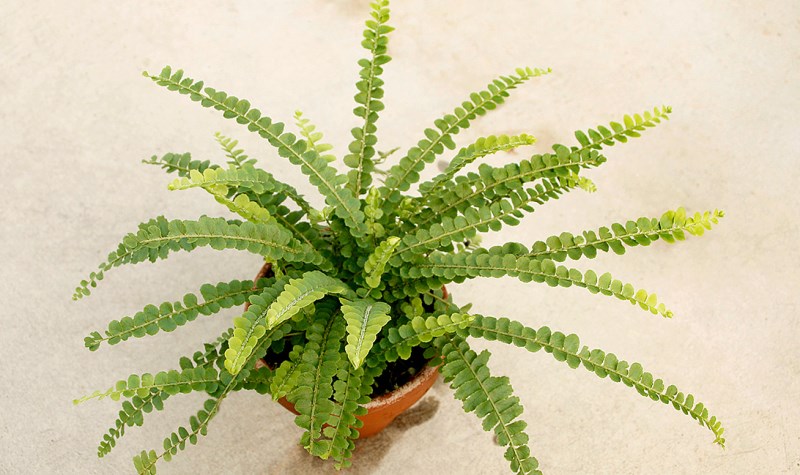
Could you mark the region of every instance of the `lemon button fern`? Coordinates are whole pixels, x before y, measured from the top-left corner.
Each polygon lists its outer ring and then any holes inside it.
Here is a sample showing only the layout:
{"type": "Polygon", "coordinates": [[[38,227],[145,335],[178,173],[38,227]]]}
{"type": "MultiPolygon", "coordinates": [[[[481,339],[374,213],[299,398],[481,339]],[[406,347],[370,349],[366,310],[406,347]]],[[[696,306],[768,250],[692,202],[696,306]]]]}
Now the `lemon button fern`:
{"type": "Polygon", "coordinates": [[[674,407],[710,430],[716,444],[725,445],[723,426],[696,397],[609,352],[582,345],[578,335],[529,326],[517,321],[474,314],[441,290],[443,285],[480,277],[510,277],[555,287],[576,287],[631,303],[654,315],[674,316],[655,294],[603,272],[572,267],[565,262],[592,259],[599,253],[624,254],[629,248],[649,245],[659,240],[672,243],[706,233],[724,216],[719,210],[689,214],[682,208],[575,233],[567,232],[523,243],[513,242],[487,248],[478,246],[480,234],[514,226],[539,207],[577,189],[592,191],[597,187],[584,173],[608,162],[607,148],[637,137],[670,117],[671,108],[662,106],[575,133],[575,144],[553,144],[552,149],[506,165],[492,165],[489,156],[536,143],[534,135],[488,135],[456,150],[455,135],[502,104],[516,87],[551,70],[525,67],[495,79],[439,119],[388,169],[378,168],[393,152],[378,153],[377,120],[384,108],[383,69],[388,62],[389,1],[375,0],[361,43],[367,51],[356,86],[353,138],[341,160],[350,169],[345,175],[336,168],[337,157],[313,123],[298,111],[293,119],[298,136],[243,99],[211,87],[167,66],[158,74],[143,73],[156,84],[217,112],[263,138],[279,157],[298,167],[325,200],[325,209],[315,209],[296,189],[255,164],[234,138],[216,134],[226,164],[194,159],[187,153],[168,153],[143,161],[177,175],[169,184],[169,190],[203,189],[237,219],[203,216],[193,220],[150,219],[131,232],[75,290],[74,299],[86,298],[111,269],[123,265],[164,259],[173,253],[205,247],[251,252],[270,262],[274,273],[256,281],[242,280],[201,285],[198,292],[145,308],[109,323],[104,331],[92,331],[84,340],[89,350],[179,329],[190,322],[248,302],[250,307],[232,320],[229,329],[168,369],[129,376],[74,402],[108,398],[122,403],[119,415],[98,445],[98,456],[107,456],[126,432],[180,394],[201,391],[209,398],[187,424],[165,438],[162,449],[141,451],[132,461],[138,474],[155,474],[158,461],[167,461],[206,434],[211,421],[231,392],[250,390],[291,401],[299,414],[295,423],[304,430],[300,443],[314,456],[333,459],[337,468],[349,467],[365,405],[376,390],[376,378],[419,349],[441,372],[465,411],[476,414],[485,430],[494,432],[513,473],[539,473],[539,463],[531,451],[522,408],[508,378],[489,369],[490,352],[472,350],[470,339],[496,340],[535,353],[543,350],[558,361],[631,388],[645,397],[674,407]],[[450,155],[443,172],[418,186],[418,193],[408,193],[428,164],[450,155]],[[255,365],[267,355],[275,365],[255,365]]]}

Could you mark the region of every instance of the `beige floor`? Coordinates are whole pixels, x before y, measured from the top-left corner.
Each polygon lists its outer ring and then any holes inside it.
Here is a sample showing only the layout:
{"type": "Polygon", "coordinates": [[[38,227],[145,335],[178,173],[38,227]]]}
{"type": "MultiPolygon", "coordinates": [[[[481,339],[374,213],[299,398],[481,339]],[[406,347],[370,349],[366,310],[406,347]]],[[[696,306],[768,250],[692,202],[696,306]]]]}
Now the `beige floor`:
{"type": "MultiPolygon", "coordinates": [[[[693,210],[723,208],[729,216],[708,236],[672,246],[661,243],[619,258],[605,255],[583,266],[611,271],[658,293],[677,312],[674,321],[655,318],[622,303],[574,289],[554,289],[508,280],[474,281],[451,289],[461,303],[472,298],[478,311],[578,333],[585,343],[643,363],[651,372],[696,394],[727,426],[728,450],[713,446],[711,434],[671,408],[640,397],[630,389],[556,363],[552,358],[492,344],[494,371],[509,376],[525,406],[532,448],[547,473],[800,473],[800,401],[798,196],[800,5],[796,2],[582,2],[472,1],[396,1],[390,63],[385,71],[387,109],[379,123],[383,149],[419,141],[421,129],[494,77],[520,65],[551,66],[555,72],[515,92],[512,101],[458,137],[460,142],[491,133],[531,132],[540,138],[540,151],[555,141],[570,141],[571,132],[664,103],[674,106],[673,120],[632,143],[610,150],[611,162],[590,174],[600,188],[596,194],[574,193],[540,210],[519,227],[485,241],[532,241],[563,230],[578,231],[683,205],[693,210]]],[[[164,174],[138,163],[156,152],[190,151],[198,158],[222,159],[211,136],[217,130],[233,134],[277,176],[295,180],[300,173],[237,125],[152,85],[138,74],[168,63],[253,102],[274,117],[288,119],[297,107],[307,112],[341,152],[355,120],[349,114],[366,1],[241,2],[9,1],[0,3],[0,138],[2,145],[2,231],[0,235],[1,328],[4,366],[0,388],[0,473],[130,473],[132,453],[154,447],[198,407],[200,396],[175,397],[164,414],[131,431],[105,461],[96,459],[93,448],[118,411],[110,400],[73,407],[70,400],[133,372],[160,370],[227,325],[234,312],[201,320],[175,333],[87,352],[81,337],[143,304],[171,299],[206,282],[251,277],[260,263],[253,255],[201,251],[162,263],[114,270],[89,300],[70,302],[72,289],[136,223],[158,214],[186,218],[219,211],[201,192],[169,193],[164,174]]],[[[352,473],[504,473],[503,453],[441,385],[385,433],[361,445],[352,473]]],[[[282,408],[252,393],[232,396],[202,442],[159,468],[164,473],[327,473],[294,444],[299,432],[282,408]]]]}

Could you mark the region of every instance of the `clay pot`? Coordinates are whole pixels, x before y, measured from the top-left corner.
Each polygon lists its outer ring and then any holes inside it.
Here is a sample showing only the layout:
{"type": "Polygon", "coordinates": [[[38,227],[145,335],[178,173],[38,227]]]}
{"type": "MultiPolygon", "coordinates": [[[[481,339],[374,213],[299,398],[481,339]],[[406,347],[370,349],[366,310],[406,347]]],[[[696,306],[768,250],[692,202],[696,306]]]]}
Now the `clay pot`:
{"type": "MultiPolygon", "coordinates": [[[[395,420],[395,418],[412,406],[425,395],[435,382],[438,376],[438,368],[433,366],[426,366],[409,381],[398,389],[373,399],[364,406],[367,410],[366,415],[356,417],[363,422],[362,427],[357,429],[359,433],[359,438],[370,437],[380,432],[395,420]]],[[[271,265],[266,262],[256,276],[255,280],[271,275],[271,265]]],[[[278,399],[278,403],[293,413],[298,414],[293,404],[284,397],[278,399]]],[[[447,290],[443,287],[444,298],[447,298],[447,290]]],[[[249,308],[249,302],[245,302],[245,309],[249,308]]],[[[258,365],[266,364],[262,359],[258,365]]]]}

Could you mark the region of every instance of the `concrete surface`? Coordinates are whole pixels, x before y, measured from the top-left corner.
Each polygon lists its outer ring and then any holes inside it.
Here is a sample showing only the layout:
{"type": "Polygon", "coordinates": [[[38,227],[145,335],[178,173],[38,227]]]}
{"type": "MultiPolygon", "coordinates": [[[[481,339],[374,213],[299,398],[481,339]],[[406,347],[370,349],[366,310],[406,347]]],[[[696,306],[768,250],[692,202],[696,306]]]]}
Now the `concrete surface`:
{"type": "MultiPolygon", "coordinates": [[[[665,102],[676,109],[672,121],[628,145],[611,150],[611,163],[590,173],[600,188],[595,195],[576,192],[543,208],[515,229],[485,238],[491,244],[510,239],[529,242],[563,230],[578,231],[683,205],[693,210],[724,208],[729,216],[708,236],[672,246],[662,243],[618,257],[606,255],[577,267],[607,270],[658,293],[677,313],[672,322],[647,315],[627,304],[574,289],[555,289],[508,280],[474,281],[451,289],[461,303],[473,296],[477,311],[578,333],[585,343],[642,363],[655,374],[696,394],[727,426],[728,450],[716,448],[709,433],[675,410],[640,397],[630,389],[556,363],[551,357],[492,344],[495,373],[509,375],[526,409],[532,449],[547,473],[800,473],[800,364],[798,360],[798,145],[800,6],[797,2],[560,2],[492,1],[429,2],[395,1],[385,112],[379,124],[382,147],[407,146],[421,138],[421,130],[491,78],[521,65],[550,66],[555,72],[516,91],[512,101],[458,137],[460,143],[491,133],[531,132],[540,138],[539,150],[570,139],[572,132],[665,102]]],[[[138,76],[142,69],[157,71],[167,62],[227,91],[248,98],[275,118],[287,119],[300,107],[342,152],[355,121],[350,114],[366,1],[241,2],[5,1],[0,4],[0,137],[2,144],[2,223],[0,237],[3,374],[0,393],[0,473],[131,473],[130,457],[143,448],[155,448],[200,405],[201,396],[175,397],[164,413],[131,430],[107,459],[97,460],[94,447],[119,410],[110,400],[73,407],[70,400],[130,373],[163,369],[226,326],[234,311],[198,321],[177,331],[88,353],[83,347],[82,336],[148,303],[172,299],[206,282],[253,276],[260,259],[243,253],[202,251],[160,263],[114,270],[89,300],[70,302],[72,289],[138,222],[158,214],[184,218],[220,212],[213,201],[199,192],[168,193],[164,174],[137,162],[155,153],[191,151],[196,157],[223,160],[211,136],[217,129],[240,138],[250,153],[280,177],[294,181],[301,175],[255,136],[138,76]]],[[[502,452],[439,383],[423,401],[384,434],[361,445],[351,473],[505,473],[502,452]]],[[[162,473],[321,473],[329,471],[296,446],[298,431],[283,408],[253,393],[232,396],[200,444],[159,467],[162,473]]]]}

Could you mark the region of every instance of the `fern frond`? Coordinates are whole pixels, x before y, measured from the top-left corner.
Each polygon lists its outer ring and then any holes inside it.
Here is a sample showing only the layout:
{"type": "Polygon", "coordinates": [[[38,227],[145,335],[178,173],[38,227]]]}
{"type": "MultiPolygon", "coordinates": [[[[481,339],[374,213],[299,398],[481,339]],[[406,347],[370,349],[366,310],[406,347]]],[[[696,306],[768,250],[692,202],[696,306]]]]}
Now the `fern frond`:
{"type": "Polygon", "coordinates": [[[331,302],[323,302],[318,305],[314,323],[306,332],[307,341],[299,372],[300,376],[296,386],[287,397],[299,414],[294,422],[305,431],[300,442],[311,454],[319,456],[325,453],[328,448],[326,443],[321,439],[323,426],[331,422],[335,404],[331,399],[333,392],[333,379],[339,367],[341,358],[340,349],[345,330],[344,319],[333,318],[333,306],[331,302]]]}
{"type": "Polygon", "coordinates": [[[136,395],[132,397],[130,401],[123,401],[122,407],[114,424],[103,436],[103,440],[98,444],[97,454],[100,459],[108,454],[115,447],[118,440],[124,436],[127,427],[140,426],[144,423],[144,414],[152,412],[154,409],[159,411],[163,409],[163,403],[170,395],[162,390],[153,390],[143,398],[136,395]]]}
{"type": "Polygon", "coordinates": [[[238,141],[229,137],[224,136],[219,132],[215,132],[215,138],[216,140],[222,148],[229,160],[227,162],[229,166],[236,167],[252,166],[256,163],[256,159],[251,159],[245,154],[243,149],[237,149],[238,141]]]}
{"type": "Polygon", "coordinates": [[[383,71],[383,65],[392,60],[387,54],[388,34],[395,29],[387,25],[390,16],[388,0],[374,0],[371,4],[371,20],[367,20],[362,45],[370,54],[370,59],[361,59],[358,63],[362,68],[359,74],[361,79],[355,84],[359,92],[353,97],[358,105],[353,111],[355,115],[363,120],[363,126],[351,130],[353,139],[348,148],[351,153],[344,157],[344,163],[353,170],[348,173],[348,187],[355,196],[359,196],[372,182],[371,172],[373,171],[375,150],[378,113],[384,109],[383,98],[383,80],[379,78],[383,71]]]}
{"type": "Polygon", "coordinates": [[[359,368],[372,348],[378,334],[381,330],[391,319],[389,315],[391,308],[388,304],[365,299],[350,301],[341,298],[342,305],[341,310],[347,325],[346,329],[347,333],[345,351],[354,368],[359,368]]]}
{"type": "Polygon", "coordinates": [[[427,195],[438,191],[446,182],[450,180],[460,171],[465,167],[476,160],[495,153],[511,150],[521,146],[531,145],[535,143],[536,139],[532,136],[525,134],[521,134],[516,136],[498,135],[500,136],[491,135],[486,137],[482,137],[472,144],[461,149],[449,164],[442,174],[438,175],[433,180],[423,183],[418,187],[424,200],[427,195]]]}
{"type": "Polygon", "coordinates": [[[387,263],[392,256],[395,250],[400,243],[400,238],[392,236],[386,239],[379,244],[367,259],[364,265],[364,279],[368,286],[373,289],[379,286],[387,263]]]}
{"type": "Polygon", "coordinates": [[[249,297],[250,306],[241,316],[234,319],[234,330],[228,341],[228,349],[224,352],[225,357],[224,366],[227,371],[234,375],[238,374],[250,358],[253,352],[267,333],[266,316],[267,310],[278,297],[289,281],[288,277],[284,276],[265,288],[260,293],[249,297]]]}
{"type": "Polygon", "coordinates": [[[304,346],[296,345],[289,354],[287,359],[282,362],[275,371],[270,386],[270,393],[275,401],[287,395],[290,391],[296,387],[298,379],[300,375],[298,371],[299,365],[302,359],[302,355],[304,351],[304,346]]]}
{"type": "Polygon", "coordinates": [[[138,455],[133,458],[134,465],[140,475],[156,475],[156,463],[160,458],[169,461],[180,450],[185,449],[187,440],[192,446],[198,442],[198,436],[206,435],[209,421],[218,413],[221,404],[230,392],[241,386],[243,381],[250,375],[256,360],[264,357],[267,348],[275,341],[283,338],[290,329],[290,325],[286,324],[271,330],[263,337],[261,342],[253,352],[243,369],[238,375],[234,376],[223,370],[219,373],[220,383],[217,390],[212,392],[214,397],[205,402],[202,409],[194,416],[190,418],[190,429],[180,427],[163,441],[164,451],[158,454],[153,450],[144,450],[138,455]]]}
{"type": "Polygon", "coordinates": [[[566,180],[555,180],[545,180],[529,189],[511,193],[507,196],[485,206],[476,208],[470,207],[465,209],[462,216],[442,217],[440,221],[413,233],[404,235],[395,255],[400,257],[389,261],[395,266],[412,260],[421,253],[437,249],[448,250],[452,249],[452,242],[471,240],[478,232],[497,231],[505,224],[513,226],[519,223],[525,212],[534,212],[530,203],[541,204],[551,199],[555,199],[576,185],[566,180]]]}
{"type": "Polygon", "coordinates": [[[181,371],[173,370],[160,372],[154,375],[147,373],[129,376],[127,380],[121,380],[106,391],[96,391],[89,395],[73,400],[73,404],[79,404],[92,399],[102,399],[107,397],[117,402],[121,397],[130,398],[134,396],[145,397],[153,390],[163,391],[170,395],[201,390],[212,392],[219,383],[219,376],[216,370],[210,367],[187,368],[181,371]]]}
{"type": "Polygon", "coordinates": [[[425,343],[431,342],[434,338],[466,328],[474,318],[470,315],[461,313],[454,313],[448,314],[444,313],[437,316],[416,316],[410,322],[395,328],[389,328],[385,338],[381,340],[379,359],[391,362],[401,359],[409,359],[413,348],[425,343]]]}
{"type": "Polygon", "coordinates": [[[335,469],[347,468],[351,465],[350,459],[355,448],[355,440],[360,436],[357,429],[364,424],[355,416],[364,415],[368,412],[362,405],[368,403],[371,390],[369,382],[372,379],[365,375],[363,368],[353,368],[342,358],[333,387],[334,391],[333,397],[336,404],[331,414],[331,420],[328,426],[323,428],[323,436],[326,440],[322,443],[328,446],[321,454],[322,459],[331,458],[336,461],[335,469]]]}
{"type": "Polygon", "coordinates": [[[178,327],[196,319],[198,315],[212,315],[220,310],[242,305],[247,297],[259,291],[269,281],[262,279],[255,283],[251,281],[244,281],[234,280],[226,283],[222,281],[216,285],[204,284],[199,291],[203,299],[202,304],[198,300],[197,295],[190,293],[186,294],[181,301],[165,302],[158,306],[148,305],[131,317],[127,316],[119,320],[112,320],[109,324],[104,336],[97,332],[93,332],[84,339],[85,346],[92,351],[97,350],[103,341],[113,345],[133,337],[139,338],[150,335],[154,335],[161,331],[171,332],[178,327]]]}
{"type": "Polygon", "coordinates": [[[216,165],[212,165],[209,160],[201,161],[191,159],[191,153],[178,154],[174,153],[167,153],[160,158],[154,154],[150,160],[141,160],[145,164],[156,165],[170,173],[176,173],[180,176],[188,176],[191,171],[196,171],[201,173],[210,168],[213,169],[220,168],[216,165]]]}
{"type": "Polygon", "coordinates": [[[589,148],[600,149],[604,146],[612,146],[616,143],[623,143],[627,142],[628,138],[634,138],[639,137],[641,132],[648,128],[654,127],[663,120],[668,120],[672,109],[668,106],[654,107],[652,112],[646,110],[643,114],[625,115],[623,118],[623,124],[616,122],[611,122],[608,127],[601,125],[597,126],[596,129],[589,129],[585,132],[579,130],[575,132],[575,136],[583,149],[589,148]]]}
{"type": "Polygon", "coordinates": [[[333,294],[344,295],[349,295],[353,292],[340,280],[318,271],[305,272],[300,278],[290,280],[277,298],[268,308],[266,314],[266,321],[267,327],[272,328],[293,317],[304,308],[327,295],[333,294]]]}
{"type": "Polygon", "coordinates": [[[247,126],[250,131],[257,133],[277,148],[279,155],[286,158],[293,164],[301,167],[301,171],[309,177],[309,181],[319,190],[329,205],[333,206],[336,214],[347,223],[356,239],[362,237],[367,233],[363,214],[360,209],[360,202],[350,190],[342,187],[348,178],[340,175],[303,140],[298,140],[292,133],[283,133],[285,126],[280,122],[274,122],[269,117],[263,116],[259,110],[251,107],[249,102],[208,87],[204,88],[203,82],[184,77],[182,69],[173,73],[171,67],[165,67],[158,76],[153,76],[145,72],[144,75],[159,85],[189,96],[192,101],[199,102],[204,107],[211,107],[222,112],[225,118],[235,119],[239,123],[247,126]]]}
{"type": "Polygon", "coordinates": [[[635,289],[632,285],[613,278],[609,272],[598,276],[593,270],[588,270],[583,273],[576,269],[558,265],[552,260],[539,260],[502,253],[502,248],[494,248],[489,250],[481,249],[468,253],[449,254],[439,253],[432,254],[427,261],[418,263],[407,273],[410,278],[427,277],[440,277],[452,281],[462,281],[467,278],[482,277],[499,277],[508,276],[515,277],[524,282],[546,283],[552,287],[568,287],[575,286],[588,289],[591,293],[601,293],[608,296],[613,296],[639,306],[646,311],[669,318],[673,316],[672,312],[659,302],[657,296],[642,289],[635,289]]]}
{"type": "Polygon", "coordinates": [[[579,338],[576,334],[565,335],[560,332],[553,332],[547,327],[536,329],[526,327],[521,323],[504,318],[498,319],[476,315],[468,330],[470,336],[499,341],[521,347],[533,352],[543,349],[558,361],[566,362],[572,369],[582,365],[588,370],[601,378],[609,377],[613,382],[620,382],[635,389],[641,395],[666,404],[672,404],[674,408],[688,415],[713,432],[715,437],[714,443],[724,446],[725,441],[721,422],[715,416],[711,416],[703,403],[695,403],[693,395],[681,392],[673,385],[666,387],[662,379],[655,379],[651,373],[645,372],[639,363],[630,364],[623,360],[619,360],[614,354],[597,349],[590,350],[587,346],[581,347],[579,338]]]}
{"type": "Polygon", "coordinates": [[[538,462],[532,455],[527,445],[529,438],[524,431],[527,425],[520,417],[523,411],[519,398],[513,395],[513,390],[507,377],[499,377],[491,376],[488,366],[489,353],[485,350],[477,355],[462,337],[451,335],[446,335],[441,338],[445,341],[441,351],[445,361],[439,370],[454,391],[455,398],[462,401],[465,412],[474,412],[481,419],[484,431],[494,431],[498,444],[507,447],[505,457],[510,463],[512,472],[519,474],[542,473],[537,470],[538,462]]]}
{"type": "Polygon", "coordinates": [[[241,223],[231,223],[222,218],[202,217],[195,221],[183,220],[168,221],[163,217],[159,217],[140,225],[138,232],[127,235],[117,249],[109,254],[108,259],[99,266],[99,270],[91,273],[88,280],[83,280],[76,289],[72,299],[76,300],[90,294],[89,287],[95,287],[109,269],[126,264],[134,264],[146,261],[154,262],[168,257],[171,251],[191,251],[199,247],[210,246],[216,250],[230,249],[245,250],[263,256],[271,261],[285,260],[291,262],[303,262],[318,265],[322,268],[329,268],[323,257],[308,245],[303,245],[295,240],[289,231],[279,226],[269,224],[241,223]]]}
{"type": "Polygon", "coordinates": [[[385,183],[386,195],[389,201],[396,204],[400,201],[400,192],[408,190],[412,184],[416,183],[420,178],[419,174],[426,164],[433,162],[436,156],[442,153],[445,147],[452,150],[456,147],[452,137],[462,129],[468,128],[471,121],[504,102],[510,91],[529,79],[549,73],[550,69],[545,70],[526,68],[520,68],[516,70],[516,75],[502,76],[494,80],[488,85],[486,90],[471,94],[469,100],[462,103],[460,107],[455,108],[452,114],[448,114],[434,122],[436,129],[429,128],[424,131],[425,137],[407,152],[400,162],[389,170],[385,183]]]}
{"type": "MultiPolygon", "coordinates": [[[[535,181],[544,178],[564,180],[579,172],[581,168],[598,166],[607,160],[595,150],[586,150],[570,152],[566,146],[555,146],[555,153],[533,155],[530,159],[496,168],[486,164],[481,164],[477,173],[471,173],[443,183],[441,191],[426,195],[428,209],[413,221],[420,227],[443,217],[453,217],[464,212],[471,207],[483,206],[487,203],[520,191],[535,181]]],[[[577,181],[572,179],[573,185],[577,186],[577,181]]]]}
{"type": "Polygon", "coordinates": [[[665,212],[660,218],[650,218],[642,217],[635,221],[628,221],[624,224],[615,223],[608,227],[601,227],[597,232],[585,231],[576,236],[566,232],[556,236],[552,236],[543,241],[538,241],[523,255],[539,260],[550,259],[561,262],[568,258],[575,260],[585,257],[594,258],[598,251],[606,252],[610,250],[619,255],[624,254],[627,247],[646,246],[660,239],[670,243],[684,240],[687,233],[700,237],[724,216],[724,212],[719,210],[698,212],[691,216],[686,216],[686,210],[682,207],[665,212]]]}
{"type": "Polygon", "coordinates": [[[333,149],[332,145],[320,142],[324,137],[322,133],[316,130],[316,126],[311,123],[310,120],[304,117],[302,111],[298,110],[294,114],[295,121],[295,125],[300,129],[300,133],[312,149],[313,148],[319,155],[319,156],[329,163],[335,161],[335,156],[326,153],[333,149]]]}

